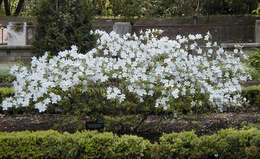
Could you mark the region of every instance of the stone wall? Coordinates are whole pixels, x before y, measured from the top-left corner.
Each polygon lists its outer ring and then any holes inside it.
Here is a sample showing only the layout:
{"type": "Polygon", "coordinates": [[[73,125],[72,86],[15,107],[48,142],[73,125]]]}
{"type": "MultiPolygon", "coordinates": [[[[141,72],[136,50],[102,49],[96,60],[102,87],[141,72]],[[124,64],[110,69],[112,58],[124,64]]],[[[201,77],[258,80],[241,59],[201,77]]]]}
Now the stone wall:
{"type": "MultiPolygon", "coordinates": [[[[138,32],[142,30],[155,28],[164,30],[164,35],[174,39],[177,34],[187,35],[191,33],[200,33],[205,34],[210,31],[214,39],[220,43],[250,43],[255,42],[255,32],[256,20],[260,20],[260,17],[246,16],[241,17],[235,16],[224,16],[220,17],[198,17],[198,24],[193,24],[193,20],[192,17],[179,18],[159,19],[136,20],[132,21],[132,32],[138,32]]],[[[33,25],[28,25],[26,35],[26,46],[12,46],[0,45],[0,63],[6,62],[4,63],[13,62],[19,60],[27,61],[30,60],[31,52],[31,47],[30,45],[33,39],[34,29],[33,25]]],[[[113,25],[121,20],[98,19],[93,22],[94,29],[106,30],[105,31],[109,32],[113,30],[113,25]]],[[[26,19],[14,18],[10,18],[12,19],[0,18],[0,24],[7,25],[9,21],[16,22],[25,22],[29,20],[26,19]]]]}
{"type": "MultiPolygon", "coordinates": [[[[255,42],[255,23],[257,19],[260,19],[260,17],[246,16],[218,16],[220,17],[214,16],[216,17],[198,17],[198,24],[193,24],[193,20],[192,17],[179,18],[157,19],[138,20],[132,22],[133,24],[132,31],[137,33],[142,30],[155,28],[164,30],[164,34],[162,34],[171,38],[175,38],[177,34],[187,35],[191,33],[195,34],[196,33],[206,34],[209,30],[213,37],[213,41],[224,42],[255,42]]],[[[99,29],[104,30],[109,32],[113,30],[113,24],[120,20],[109,20],[101,19],[95,21],[94,26],[95,29],[99,29]]]]}
{"type": "Polygon", "coordinates": [[[31,52],[32,49],[31,46],[16,46],[0,45],[0,63],[5,63],[21,61],[24,62],[29,62],[31,58],[32,55],[31,52]]]}
{"type": "MultiPolygon", "coordinates": [[[[150,29],[155,28],[164,30],[164,35],[168,36],[172,38],[179,34],[186,35],[192,33],[200,33],[204,34],[209,31],[210,31],[216,41],[221,42],[255,42],[255,24],[257,19],[260,20],[260,17],[250,16],[212,16],[208,17],[198,17],[198,23],[194,24],[192,17],[187,17],[161,18],[155,18],[143,20],[132,20],[132,31],[137,33],[141,30],[150,29]]],[[[121,20],[102,19],[98,19],[93,22],[94,29],[99,29],[104,30],[108,32],[112,31],[114,23],[121,20]]],[[[33,19],[18,18],[13,17],[9,18],[0,18],[0,24],[7,25],[9,21],[16,22],[21,22],[30,21],[30,23],[35,23],[33,19]]],[[[34,32],[31,29],[30,32],[34,32]]],[[[30,27],[33,28],[33,26],[30,27]]]]}

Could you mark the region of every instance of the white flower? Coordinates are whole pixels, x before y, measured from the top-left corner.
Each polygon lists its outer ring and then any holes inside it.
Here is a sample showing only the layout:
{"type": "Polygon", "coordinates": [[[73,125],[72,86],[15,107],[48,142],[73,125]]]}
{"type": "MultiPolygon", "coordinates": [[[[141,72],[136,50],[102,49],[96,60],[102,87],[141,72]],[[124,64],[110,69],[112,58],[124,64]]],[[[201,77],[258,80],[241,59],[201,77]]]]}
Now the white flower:
{"type": "Polygon", "coordinates": [[[193,102],[189,105],[202,105],[201,101],[194,99],[196,93],[200,93],[210,98],[202,99],[221,110],[225,104],[228,106],[241,105],[243,101],[240,95],[241,89],[240,82],[248,80],[247,71],[243,66],[239,58],[242,51],[235,49],[233,53],[227,54],[223,48],[216,49],[211,47],[218,45],[209,40],[211,36],[209,32],[204,37],[200,34],[184,36],[178,35],[174,41],[166,37],[158,37],[154,34],[156,30],[149,30],[140,34],[140,36],[127,34],[121,37],[114,32],[108,33],[98,30],[93,33],[99,34],[96,47],[86,53],[78,53],[76,46],[72,46],[71,50],[61,51],[57,56],[49,57],[47,53],[43,56],[38,58],[33,57],[31,63],[31,68],[14,66],[10,72],[17,77],[14,83],[15,96],[4,100],[2,104],[4,111],[10,107],[27,106],[32,102],[36,103],[35,106],[40,112],[45,111],[49,104],[58,104],[62,99],[71,96],[66,92],[75,89],[81,89],[80,92],[88,93],[89,88],[103,85],[106,90],[105,96],[110,100],[117,100],[121,102],[128,100],[123,92],[128,92],[136,96],[141,102],[145,102],[145,96],[153,96],[155,103],[154,107],[171,108],[175,109],[175,106],[169,105],[180,98],[184,100],[192,98],[193,102]],[[190,48],[195,54],[189,54],[190,48]],[[56,88],[61,91],[55,93],[56,88]]]}
{"type": "Polygon", "coordinates": [[[190,40],[195,40],[196,38],[197,37],[191,34],[188,35],[190,36],[188,36],[190,40]]]}
{"type": "Polygon", "coordinates": [[[238,53],[238,49],[234,49],[234,53],[237,54],[238,53]]]}
{"type": "Polygon", "coordinates": [[[180,90],[176,89],[172,91],[172,96],[177,99],[179,97],[178,93],[179,95],[179,91],[180,90]]]}

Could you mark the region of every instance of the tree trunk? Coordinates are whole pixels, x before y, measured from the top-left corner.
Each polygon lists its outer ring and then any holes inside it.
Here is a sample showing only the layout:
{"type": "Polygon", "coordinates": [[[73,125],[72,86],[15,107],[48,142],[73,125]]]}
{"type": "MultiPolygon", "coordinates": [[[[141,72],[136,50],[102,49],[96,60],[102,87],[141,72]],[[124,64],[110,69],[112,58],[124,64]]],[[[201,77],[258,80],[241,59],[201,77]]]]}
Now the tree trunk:
{"type": "Polygon", "coordinates": [[[18,16],[23,6],[24,2],[24,0],[19,0],[17,7],[15,11],[14,16],[18,16]]]}
{"type": "Polygon", "coordinates": [[[4,0],[4,5],[6,16],[10,16],[11,15],[10,6],[8,0],[4,0]]]}
{"type": "Polygon", "coordinates": [[[4,0],[0,0],[0,7],[1,9],[2,1],[4,0]]]}

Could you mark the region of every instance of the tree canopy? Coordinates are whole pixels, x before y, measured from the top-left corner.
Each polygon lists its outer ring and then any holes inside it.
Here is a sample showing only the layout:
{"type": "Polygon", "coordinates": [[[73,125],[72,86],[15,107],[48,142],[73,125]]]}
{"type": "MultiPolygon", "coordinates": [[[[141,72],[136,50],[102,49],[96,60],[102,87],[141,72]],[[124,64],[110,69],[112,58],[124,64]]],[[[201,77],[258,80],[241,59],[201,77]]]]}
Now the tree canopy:
{"type": "Polygon", "coordinates": [[[0,0],[0,8],[3,8],[4,9],[4,12],[6,16],[18,16],[20,13],[24,5],[25,0],[0,0]],[[3,7],[2,6],[3,4],[3,7]]]}

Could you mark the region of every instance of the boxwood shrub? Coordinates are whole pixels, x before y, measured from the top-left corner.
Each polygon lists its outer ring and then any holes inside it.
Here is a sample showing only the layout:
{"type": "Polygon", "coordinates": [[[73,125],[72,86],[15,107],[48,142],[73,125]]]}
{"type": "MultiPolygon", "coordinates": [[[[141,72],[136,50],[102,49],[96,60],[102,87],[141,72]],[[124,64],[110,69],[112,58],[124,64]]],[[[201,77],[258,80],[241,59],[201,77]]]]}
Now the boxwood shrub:
{"type": "Polygon", "coordinates": [[[253,159],[260,158],[260,130],[255,129],[243,130],[238,130],[226,129],[212,135],[207,135],[198,137],[194,131],[188,132],[165,134],[160,138],[159,143],[152,144],[151,142],[140,137],[128,135],[124,135],[120,137],[110,132],[99,133],[96,131],[85,131],[72,134],[66,133],[62,134],[55,131],[46,131],[28,132],[30,131],[6,133],[8,132],[0,132],[0,159],[13,159],[17,158],[22,159],[44,159],[48,158],[55,159],[114,159],[122,158],[127,159],[171,159],[175,158],[182,159],[210,159],[214,158],[225,159],[227,158],[232,159],[253,159]]]}

